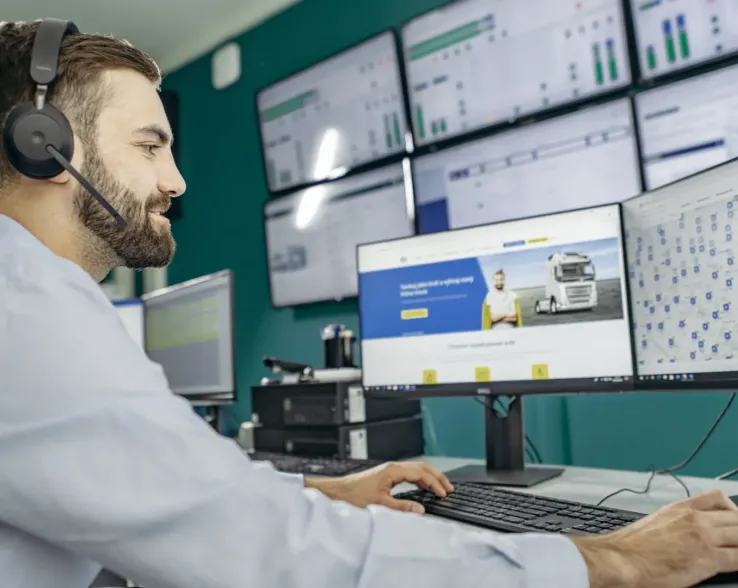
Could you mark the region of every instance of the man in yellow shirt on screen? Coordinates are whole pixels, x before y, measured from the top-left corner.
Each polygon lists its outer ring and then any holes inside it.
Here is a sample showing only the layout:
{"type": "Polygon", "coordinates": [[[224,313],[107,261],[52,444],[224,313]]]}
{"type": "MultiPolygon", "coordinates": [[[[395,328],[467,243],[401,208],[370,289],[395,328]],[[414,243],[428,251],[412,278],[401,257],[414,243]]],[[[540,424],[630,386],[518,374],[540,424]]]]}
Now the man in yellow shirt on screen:
{"type": "Polygon", "coordinates": [[[482,330],[510,328],[518,326],[522,326],[522,319],[519,300],[516,293],[505,288],[505,275],[503,269],[498,269],[494,275],[494,288],[489,291],[485,298],[483,303],[482,320],[482,330]]]}

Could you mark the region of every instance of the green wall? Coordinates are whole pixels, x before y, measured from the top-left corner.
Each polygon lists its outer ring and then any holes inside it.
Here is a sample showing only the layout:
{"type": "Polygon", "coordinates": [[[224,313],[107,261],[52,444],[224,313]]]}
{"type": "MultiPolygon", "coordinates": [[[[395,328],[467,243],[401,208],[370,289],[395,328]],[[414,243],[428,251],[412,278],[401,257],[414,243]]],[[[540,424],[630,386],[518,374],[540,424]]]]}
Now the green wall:
{"type": "MultiPolygon", "coordinates": [[[[261,364],[262,355],[274,355],[298,361],[320,363],[322,356],[319,331],[324,324],[338,321],[358,330],[356,302],[349,301],[276,311],[270,307],[261,212],[267,193],[260,152],[254,98],[256,90],[360,40],[443,3],[439,0],[305,0],[238,38],[242,50],[243,70],[241,81],[223,91],[212,89],[208,55],[167,76],[163,85],[180,93],[181,122],[178,139],[181,147],[181,169],[189,184],[183,205],[183,218],[174,224],[179,250],[169,272],[172,283],[227,267],[235,270],[238,356],[238,384],[242,398],[231,412],[239,421],[250,417],[249,387],[267,374],[261,364]]],[[[674,394],[527,398],[526,428],[546,461],[644,470],[651,462],[663,467],[682,460],[705,432],[725,401],[724,395],[674,394]]],[[[425,402],[427,451],[469,457],[482,457],[483,419],[482,406],[472,399],[440,399],[425,402]]],[[[713,475],[738,466],[738,452],[733,452],[738,416],[729,414],[721,428],[688,472],[713,475]]]]}

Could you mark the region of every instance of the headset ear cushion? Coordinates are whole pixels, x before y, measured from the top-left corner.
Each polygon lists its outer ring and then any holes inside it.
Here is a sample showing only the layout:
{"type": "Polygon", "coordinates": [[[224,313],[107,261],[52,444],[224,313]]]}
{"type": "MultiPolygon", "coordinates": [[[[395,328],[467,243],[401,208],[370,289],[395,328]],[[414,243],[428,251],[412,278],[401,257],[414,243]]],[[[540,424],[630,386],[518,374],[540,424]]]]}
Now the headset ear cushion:
{"type": "Polygon", "coordinates": [[[64,169],[46,150],[46,146],[53,146],[70,162],[74,151],[74,136],[69,122],[62,112],[52,105],[48,103],[39,111],[32,102],[17,105],[8,115],[3,130],[3,145],[7,158],[16,170],[25,176],[36,179],[49,179],[62,173],[64,169]]]}

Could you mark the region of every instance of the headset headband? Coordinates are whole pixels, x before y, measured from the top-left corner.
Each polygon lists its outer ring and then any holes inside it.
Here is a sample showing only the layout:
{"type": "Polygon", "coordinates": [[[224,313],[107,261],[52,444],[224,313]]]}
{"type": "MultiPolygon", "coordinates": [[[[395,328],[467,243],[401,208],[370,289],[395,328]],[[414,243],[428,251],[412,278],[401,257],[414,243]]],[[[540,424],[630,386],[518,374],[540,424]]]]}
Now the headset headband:
{"type": "Polygon", "coordinates": [[[31,77],[37,85],[36,98],[36,105],[39,109],[43,108],[48,87],[56,78],[58,71],[58,64],[63,38],[68,34],[75,34],[79,32],[77,26],[70,21],[49,18],[41,21],[35,37],[32,52],[30,72],[31,77]]]}

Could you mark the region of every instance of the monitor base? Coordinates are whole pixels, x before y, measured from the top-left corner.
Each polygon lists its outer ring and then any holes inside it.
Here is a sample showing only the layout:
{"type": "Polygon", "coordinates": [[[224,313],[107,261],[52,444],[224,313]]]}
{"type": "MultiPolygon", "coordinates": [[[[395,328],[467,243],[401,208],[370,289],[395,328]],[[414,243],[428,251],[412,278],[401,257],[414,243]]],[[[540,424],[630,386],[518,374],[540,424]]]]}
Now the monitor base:
{"type": "Polygon", "coordinates": [[[445,473],[451,482],[472,482],[497,486],[524,487],[531,487],[559,476],[564,473],[564,468],[560,467],[534,466],[527,466],[520,470],[491,470],[483,465],[476,466],[469,465],[445,473]]]}

